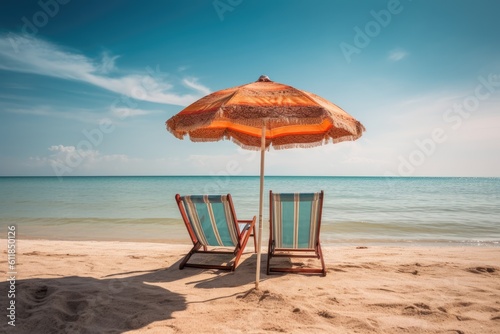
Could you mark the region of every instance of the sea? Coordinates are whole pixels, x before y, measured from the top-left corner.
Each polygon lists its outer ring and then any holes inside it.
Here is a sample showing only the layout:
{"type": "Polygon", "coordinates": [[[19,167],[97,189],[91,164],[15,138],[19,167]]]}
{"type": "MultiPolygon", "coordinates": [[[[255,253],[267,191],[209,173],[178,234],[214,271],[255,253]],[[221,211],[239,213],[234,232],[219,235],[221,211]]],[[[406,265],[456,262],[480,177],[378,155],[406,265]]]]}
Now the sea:
{"type": "MultiPolygon", "coordinates": [[[[249,219],[259,214],[259,176],[227,176],[215,175],[211,176],[113,176],[91,177],[0,177],[0,238],[6,239],[9,228],[15,226],[17,239],[76,240],[191,243],[174,199],[175,194],[232,194],[238,219],[249,219]]],[[[269,190],[276,192],[325,192],[321,231],[322,245],[361,245],[374,244],[500,246],[500,178],[390,177],[340,177],[266,176],[264,182],[263,245],[267,245],[269,208],[269,190]]]]}

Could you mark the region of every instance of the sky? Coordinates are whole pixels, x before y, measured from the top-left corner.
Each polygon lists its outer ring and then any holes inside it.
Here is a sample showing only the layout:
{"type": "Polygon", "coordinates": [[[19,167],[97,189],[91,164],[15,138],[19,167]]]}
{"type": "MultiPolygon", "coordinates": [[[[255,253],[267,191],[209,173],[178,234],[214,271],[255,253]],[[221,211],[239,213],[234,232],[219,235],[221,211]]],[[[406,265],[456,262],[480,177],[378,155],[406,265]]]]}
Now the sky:
{"type": "Polygon", "coordinates": [[[500,2],[493,0],[476,1],[450,0],[433,1],[235,0],[149,1],[5,0],[0,7],[0,176],[159,175],[259,175],[259,152],[241,149],[231,141],[200,143],[177,139],[166,130],[165,121],[193,102],[211,92],[256,81],[263,73],[278,82],[320,95],[341,107],[365,126],[366,131],[359,140],[305,149],[271,150],[266,152],[266,175],[375,176],[435,176],[500,177],[500,37],[500,2]]]}

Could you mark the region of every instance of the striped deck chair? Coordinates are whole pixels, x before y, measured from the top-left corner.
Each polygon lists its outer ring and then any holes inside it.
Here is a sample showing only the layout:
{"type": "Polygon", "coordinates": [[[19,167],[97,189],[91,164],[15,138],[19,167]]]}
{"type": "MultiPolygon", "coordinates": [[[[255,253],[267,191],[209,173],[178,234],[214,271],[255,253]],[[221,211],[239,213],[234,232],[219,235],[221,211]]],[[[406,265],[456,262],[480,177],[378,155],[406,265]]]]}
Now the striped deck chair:
{"type": "Polygon", "coordinates": [[[193,243],[193,247],[180,263],[179,268],[189,267],[226,270],[234,271],[242,254],[250,236],[254,237],[254,249],[256,250],[255,232],[254,228],[256,220],[255,216],[250,220],[237,220],[232,200],[230,195],[202,195],[180,196],[178,193],[175,198],[184,222],[193,243]],[[219,265],[188,263],[191,256],[196,253],[205,254],[234,254],[234,260],[226,265],[219,265]],[[219,250],[215,249],[209,250],[208,247],[226,248],[232,248],[232,251],[219,250]]]}
{"type": "Polygon", "coordinates": [[[320,230],[322,211],[324,192],[314,193],[284,193],[280,194],[270,191],[270,232],[267,263],[267,274],[278,272],[319,273],[326,277],[326,272],[325,265],[320,244],[320,230]],[[284,267],[271,267],[270,263],[273,257],[319,258],[321,262],[321,268],[284,267]]]}

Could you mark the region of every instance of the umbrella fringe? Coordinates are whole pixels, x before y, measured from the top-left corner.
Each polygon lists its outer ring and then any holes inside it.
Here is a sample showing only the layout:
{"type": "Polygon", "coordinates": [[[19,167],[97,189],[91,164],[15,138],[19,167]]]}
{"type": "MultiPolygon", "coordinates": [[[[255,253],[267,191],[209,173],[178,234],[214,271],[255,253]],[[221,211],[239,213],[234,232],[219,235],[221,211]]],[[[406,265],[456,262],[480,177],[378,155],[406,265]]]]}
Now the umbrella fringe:
{"type": "MultiPolygon", "coordinates": [[[[249,150],[258,151],[260,150],[260,146],[248,145],[243,143],[237,139],[233,137],[229,137],[231,138],[226,138],[224,139],[229,139],[234,143],[244,149],[249,150]]],[[[266,147],[266,151],[268,148],[269,147],[266,147]]]]}
{"type": "MultiPolygon", "coordinates": [[[[333,138],[331,136],[327,135],[320,140],[302,143],[271,144],[273,148],[278,150],[296,148],[310,148],[328,144],[331,140],[332,143],[337,143],[345,141],[354,141],[361,137],[362,134],[365,129],[361,123],[357,122],[355,134],[342,136],[341,137],[333,138]]],[[[227,133],[219,137],[194,137],[187,131],[175,131],[167,126],[167,130],[173,134],[177,138],[183,140],[185,135],[189,135],[190,140],[193,142],[214,142],[222,140],[230,140],[244,149],[257,151],[260,150],[260,145],[248,145],[227,133]]],[[[347,129],[341,124],[337,124],[334,126],[338,129],[342,129],[352,133],[352,129],[347,129]]],[[[270,146],[268,142],[266,142],[266,149],[268,150],[270,146]]]]}
{"type": "Polygon", "coordinates": [[[175,137],[182,140],[186,134],[186,132],[184,131],[175,130],[169,126],[168,122],[165,123],[166,127],[166,130],[170,132],[175,137]]]}
{"type": "Polygon", "coordinates": [[[191,136],[189,137],[192,142],[215,142],[220,140],[220,138],[207,138],[191,137],[191,136]]]}
{"type": "Polygon", "coordinates": [[[186,125],[180,126],[174,122],[169,120],[165,123],[166,125],[166,129],[176,137],[181,139],[187,134],[191,131],[199,129],[210,125],[211,121],[212,120],[208,120],[203,122],[199,121],[198,123],[187,126],[186,125]]]}
{"type": "MultiPolygon", "coordinates": [[[[333,139],[333,143],[335,143],[341,141],[350,140],[354,140],[358,138],[362,135],[363,131],[367,131],[366,130],[362,124],[358,121],[353,119],[354,123],[354,126],[346,124],[347,123],[337,121],[331,118],[329,119],[332,123],[334,128],[346,130],[347,132],[352,133],[350,137],[354,137],[355,139],[345,139],[337,141],[334,140],[339,139],[340,138],[335,138],[331,137],[333,139]]],[[[344,136],[343,137],[339,137],[343,139],[344,136]]],[[[350,136],[346,136],[345,137],[349,137],[350,136]]]]}
{"type": "Polygon", "coordinates": [[[328,144],[331,140],[332,143],[337,143],[345,141],[353,141],[359,138],[361,136],[345,136],[333,139],[329,137],[323,139],[318,141],[307,143],[301,143],[279,144],[273,144],[272,147],[277,150],[285,149],[298,148],[311,148],[328,144]]]}
{"type": "Polygon", "coordinates": [[[319,146],[323,145],[324,141],[323,140],[321,141],[309,143],[305,143],[287,144],[277,145],[273,145],[273,148],[277,150],[287,149],[296,148],[310,148],[319,146]]]}
{"type": "MultiPolygon", "coordinates": [[[[334,143],[343,141],[348,140],[354,140],[360,137],[365,130],[364,126],[356,120],[354,126],[347,124],[342,121],[337,121],[330,118],[333,128],[337,129],[341,129],[352,134],[351,137],[354,139],[342,139],[338,140],[339,138],[333,140],[334,143]]],[[[192,131],[203,127],[209,125],[209,121],[208,124],[203,125],[197,124],[199,125],[186,126],[181,129],[183,130],[175,130],[167,123],[165,128],[177,138],[182,139],[187,134],[192,131]]],[[[290,118],[292,119],[280,120],[280,124],[282,125],[285,123],[288,125],[305,125],[316,124],[320,123],[316,118],[313,122],[313,119],[303,120],[296,118],[290,118]]],[[[263,122],[249,120],[234,120],[236,123],[248,126],[255,127],[261,127],[263,122]]],[[[265,121],[270,125],[268,129],[277,128],[271,123],[276,123],[272,120],[265,121]]],[[[260,149],[260,146],[255,149],[260,149]]],[[[208,140],[211,141],[216,141],[214,140],[208,140]]]]}

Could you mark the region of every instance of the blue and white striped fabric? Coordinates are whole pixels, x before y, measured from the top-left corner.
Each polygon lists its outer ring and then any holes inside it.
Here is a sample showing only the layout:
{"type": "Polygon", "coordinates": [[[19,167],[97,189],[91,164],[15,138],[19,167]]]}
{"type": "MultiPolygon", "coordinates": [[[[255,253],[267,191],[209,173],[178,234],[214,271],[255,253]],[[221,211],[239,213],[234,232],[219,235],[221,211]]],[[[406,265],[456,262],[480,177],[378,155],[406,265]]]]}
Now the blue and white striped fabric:
{"type": "Polygon", "coordinates": [[[224,246],[233,247],[238,244],[238,232],[237,232],[227,195],[193,195],[181,197],[192,228],[198,240],[202,245],[209,246],[224,246]]]}
{"type": "Polygon", "coordinates": [[[271,203],[273,211],[272,223],[275,245],[276,248],[291,248],[295,249],[306,248],[314,248],[317,242],[318,230],[320,223],[320,210],[321,208],[320,193],[272,193],[271,203]]]}

